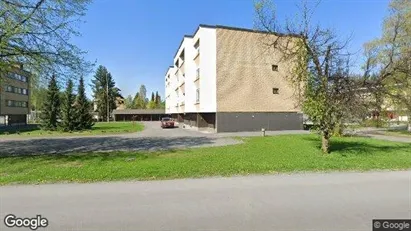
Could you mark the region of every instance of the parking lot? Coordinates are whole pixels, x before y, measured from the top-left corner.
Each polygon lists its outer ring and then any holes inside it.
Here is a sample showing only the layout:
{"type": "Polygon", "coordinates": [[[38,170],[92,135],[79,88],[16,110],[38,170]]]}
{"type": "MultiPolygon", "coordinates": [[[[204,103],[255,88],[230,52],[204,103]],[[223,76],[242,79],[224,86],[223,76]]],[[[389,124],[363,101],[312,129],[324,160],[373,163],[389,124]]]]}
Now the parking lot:
{"type": "Polygon", "coordinates": [[[136,133],[124,134],[118,135],[70,137],[53,137],[41,138],[43,137],[32,138],[26,137],[8,138],[0,140],[0,155],[6,156],[15,155],[52,154],[60,154],[76,152],[96,152],[119,151],[153,151],[169,149],[175,149],[190,148],[210,146],[220,146],[237,144],[241,141],[228,137],[220,137],[215,134],[209,134],[196,131],[179,128],[161,129],[160,122],[143,122],[145,127],[143,131],[136,133]]]}

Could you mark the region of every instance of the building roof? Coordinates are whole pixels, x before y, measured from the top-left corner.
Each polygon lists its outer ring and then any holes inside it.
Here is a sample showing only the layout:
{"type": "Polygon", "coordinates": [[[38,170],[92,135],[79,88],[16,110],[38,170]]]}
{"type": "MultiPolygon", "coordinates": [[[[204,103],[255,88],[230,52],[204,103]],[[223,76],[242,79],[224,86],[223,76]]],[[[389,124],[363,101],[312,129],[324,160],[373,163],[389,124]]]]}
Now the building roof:
{"type": "Polygon", "coordinates": [[[193,36],[191,35],[184,35],[180,43],[180,44],[177,49],[174,56],[173,55],[173,60],[177,55],[179,50],[183,43],[186,38],[193,38],[193,36]]]}
{"type": "Polygon", "coordinates": [[[297,37],[301,37],[301,35],[293,34],[289,34],[274,32],[267,31],[261,30],[252,29],[248,28],[244,28],[228,26],[220,25],[212,25],[200,24],[197,28],[193,35],[195,35],[201,27],[204,28],[209,28],[214,29],[218,28],[222,29],[233,30],[249,32],[257,33],[272,34],[278,36],[288,36],[297,37]]]}
{"type": "MultiPolygon", "coordinates": [[[[209,28],[214,29],[218,28],[222,29],[233,30],[249,32],[257,33],[272,34],[278,36],[285,36],[298,37],[302,37],[301,35],[295,34],[289,34],[273,32],[266,31],[253,29],[247,28],[234,27],[221,25],[215,25],[199,24],[199,25],[193,34],[194,35],[184,35],[176,51],[174,56],[172,57],[176,57],[179,50],[183,43],[185,38],[193,38],[201,27],[204,28],[209,28]]],[[[172,67],[174,66],[169,66],[172,67]]]]}
{"type": "Polygon", "coordinates": [[[143,114],[165,114],[165,109],[125,109],[121,110],[113,110],[113,114],[116,115],[130,115],[130,114],[134,115],[143,114]]]}

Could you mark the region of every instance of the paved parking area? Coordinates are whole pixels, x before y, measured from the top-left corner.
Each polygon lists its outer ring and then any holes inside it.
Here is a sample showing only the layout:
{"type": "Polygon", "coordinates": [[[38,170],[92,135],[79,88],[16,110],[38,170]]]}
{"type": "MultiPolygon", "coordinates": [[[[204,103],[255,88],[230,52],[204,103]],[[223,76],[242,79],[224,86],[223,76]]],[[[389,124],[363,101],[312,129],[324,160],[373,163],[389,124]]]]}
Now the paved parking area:
{"type": "MultiPolygon", "coordinates": [[[[162,129],[159,122],[143,122],[145,126],[144,130],[136,133],[98,136],[54,137],[43,137],[29,138],[31,137],[6,138],[0,140],[0,156],[43,154],[60,154],[76,152],[96,152],[121,151],[153,151],[171,149],[177,149],[203,147],[232,145],[241,143],[241,141],[232,137],[241,136],[260,136],[261,132],[222,133],[223,134],[209,133],[201,132],[182,128],[162,129]]],[[[267,135],[285,134],[306,133],[306,131],[278,131],[274,132],[267,132],[267,135]]]]}
{"type": "Polygon", "coordinates": [[[152,151],[170,149],[175,149],[190,148],[212,146],[222,146],[242,143],[239,140],[228,137],[220,137],[215,134],[208,134],[180,128],[166,129],[161,128],[159,122],[144,122],[145,128],[142,132],[118,135],[71,137],[63,137],[31,138],[27,137],[23,138],[9,138],[0,140],[0,155],[5,156],[41,154],[60,154],[76,152],[90,152],[125,151],[152,151]]]}

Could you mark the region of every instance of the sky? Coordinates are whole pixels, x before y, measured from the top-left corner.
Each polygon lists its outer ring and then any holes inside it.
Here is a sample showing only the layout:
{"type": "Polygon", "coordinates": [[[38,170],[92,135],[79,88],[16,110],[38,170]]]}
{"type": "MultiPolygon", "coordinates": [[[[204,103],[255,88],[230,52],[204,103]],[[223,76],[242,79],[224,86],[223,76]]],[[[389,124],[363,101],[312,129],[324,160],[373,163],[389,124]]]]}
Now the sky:
{"type": "MultiPolygon", "coordinates": [[[[120,88],[123,96],[134,95],[138,91],[141,84],[146,85],[148,97],[154,91],[158,91],[160,95],[164,97],[164,76],[168,66],[172,65],[174,55],[184,35],[193,34],[199,24],[220,25],[249,28],[254,28],[254,15],[253,0],[94,0],[83,20],[85,21],[78,29],[82,36],[74,39],[73,42],[88,53],[86,58],[91,61],[96,61],[96,64],[106,66],[116,81],[116,86],[120,88]]],[[[364,43],[378,37],[381,33],[382,22],[388,11],[389,0],[323,0],[317,8],[314,15],[313,22],[319,22],[322,26],[333,28],[343,39],[351,36],[350,51],[357,52],[359,58],[364,43]]],[[[301,0],[273,0],[276,7],[276,17],[281,23],[287,18],[291,18],[299,10],[296,6],[301,0]]],[[[91,90],[88,86],[87,93],[91,98],[91,90]]],[[[89,82],[94,73],[85,78],[89,82]]],[[[358,57],[357,62],[361,61],[358,57]]]]}

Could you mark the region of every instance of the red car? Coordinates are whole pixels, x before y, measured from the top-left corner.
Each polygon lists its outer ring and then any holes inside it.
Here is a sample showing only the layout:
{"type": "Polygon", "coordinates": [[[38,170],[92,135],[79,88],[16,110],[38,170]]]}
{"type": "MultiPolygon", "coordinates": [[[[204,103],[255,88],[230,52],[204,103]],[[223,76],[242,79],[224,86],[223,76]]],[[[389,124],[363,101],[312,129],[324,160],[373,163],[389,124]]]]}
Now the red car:
{"type": "Polygon", "coordinates": [[[167,117],[165,117],[161,119],[161,127],[164,128],[174,128],[174,122],[171,118],[167,117]]]}

